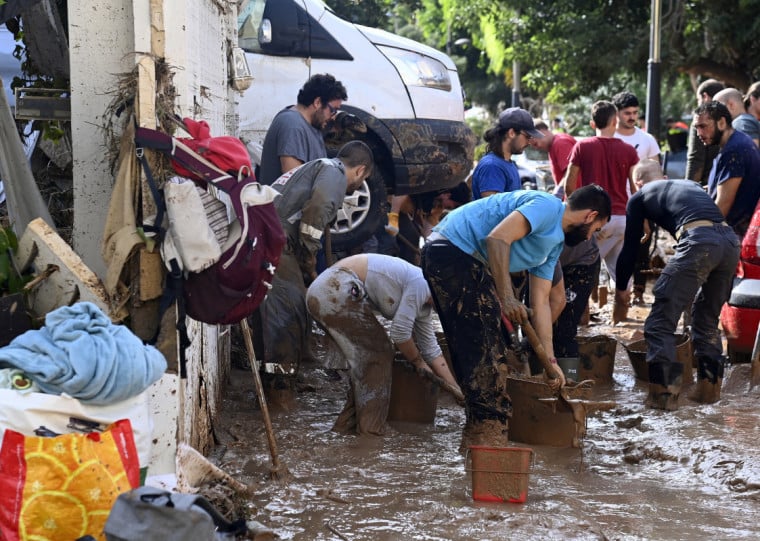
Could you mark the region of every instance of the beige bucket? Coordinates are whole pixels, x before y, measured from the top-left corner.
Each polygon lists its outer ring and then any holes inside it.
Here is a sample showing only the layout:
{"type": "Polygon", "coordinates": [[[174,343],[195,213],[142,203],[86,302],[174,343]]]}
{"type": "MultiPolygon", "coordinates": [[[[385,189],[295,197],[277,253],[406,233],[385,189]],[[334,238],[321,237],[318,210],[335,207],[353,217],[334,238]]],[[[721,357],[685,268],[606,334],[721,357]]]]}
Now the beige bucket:
{"type": "Polygon", "coordinates": [[[579,381],[591,379],[598,383],[611,383],[613,379],[614,366],[616,350],[618,342],[615,338],[604,335],[597,335],[588,337],[577,337],[578,348],[580,360],[579,377],[579,381]]]}
{"type": "MultiPolygon", "coordinates": [[[[628,344],[624,344],[624,347],[628,353],[630,361],[637,379],[648,382],[648,366],[646,361],[647,345],[646,340],[642,339],[628,344]]],[[[693,357],[690,336],[687,334],[676,334],[676,361],[684,364],[683,375],[683,379],[684,383],[693,382],[693,357]]]]}

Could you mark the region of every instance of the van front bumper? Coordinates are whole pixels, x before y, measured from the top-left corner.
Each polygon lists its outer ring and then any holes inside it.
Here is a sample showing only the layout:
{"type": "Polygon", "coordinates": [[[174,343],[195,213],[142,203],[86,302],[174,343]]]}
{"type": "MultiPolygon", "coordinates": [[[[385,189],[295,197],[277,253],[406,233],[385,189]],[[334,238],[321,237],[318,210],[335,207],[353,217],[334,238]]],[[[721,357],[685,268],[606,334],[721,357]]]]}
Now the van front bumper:
{"type": "Polygon", "coordinates": [[[443,120],[420,119],[412,120],[382,120],[393,136],[397,143],[393,157],[395,182],[394,189],[395,195],[409,195],[449,189],[466,179],[473,166],[473,154],[477,138],[467,125],[462,122],[443,120]]]}

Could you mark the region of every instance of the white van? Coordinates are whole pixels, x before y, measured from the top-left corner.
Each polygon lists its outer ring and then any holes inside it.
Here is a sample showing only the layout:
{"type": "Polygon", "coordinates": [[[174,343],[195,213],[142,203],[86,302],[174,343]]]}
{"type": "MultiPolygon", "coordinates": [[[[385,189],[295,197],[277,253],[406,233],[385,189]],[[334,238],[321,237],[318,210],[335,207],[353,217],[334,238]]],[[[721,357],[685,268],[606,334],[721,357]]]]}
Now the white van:
{"type": "Polygon", "coordinates": [[[445,190],[461,182],[471,170],[475,137],[464,122],[463,95],[455,65],[447,55],[435,49],[385,31],[353,24],[338,17],[320,0],[243,0],[240,5],[238,22],[239,46],[245,50],[253,82],[239,102],[239,137],[245,141],[261,144],[275,114],[285,107],[295,103],[298,91],[313,73],[330,73],[346,86],[348,98],[334,124],[325,135],[328,152],[333,153],[346,141],[360,138],[372,148],[376,163],[375,172],[366,185],[347,198],[333,233],[333,250],[346,250],[365,240],[377,229],[383,216],[386,194],[403,195],[445,190]]]}

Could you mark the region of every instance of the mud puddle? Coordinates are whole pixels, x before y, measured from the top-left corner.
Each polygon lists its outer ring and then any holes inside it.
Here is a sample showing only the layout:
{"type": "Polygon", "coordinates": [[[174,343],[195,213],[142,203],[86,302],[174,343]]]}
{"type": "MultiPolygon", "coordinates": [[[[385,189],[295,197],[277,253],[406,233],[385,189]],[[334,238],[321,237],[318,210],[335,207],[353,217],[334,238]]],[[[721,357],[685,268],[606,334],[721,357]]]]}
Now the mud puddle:
{"type": "MultiPolygon", "coordinates": [[[[216,429],[220,444],[211,457],[228,472],[257,488],[250,502],[251,517],[273,529],[281,539],[306,540],[597,540],[642,540],[753,539],[759,538],[758,510],[760,506],[760,417],[757,412],[760,389],[748,391],[748,365],[729,367],[721,401],[714,405],[697,405],[682,397],[678,412],[656,412],[642,407],[645,385],[634,378],[626,350],[618,345],[613,383],[594,390],[595,399],[617,401],[615,409],[590,416],[581,449],[533,446],[535,460],[530,476],[526,504],[484,504],[472,500],[471,476],[458,450],[464,418],[463,410],[448,395],[440,395],[435,421],[431,424],[392,423],[393,432],[384,438],[356,438],[329,431],[344,403],[346,382],[318,366],[307,366],[303,373],[305,388],[290,411],[273,411],[273,423],[281,459],[293,476],[284,483],[269,480],[269,450],[249,372],[234,369],[223,405],[222,425],[216,429]]],[[[647,309],[633,309],[627,324],[609,327],[607,306],[582,335],[608,334],[628,343],[636,338],[647,309]]]]}

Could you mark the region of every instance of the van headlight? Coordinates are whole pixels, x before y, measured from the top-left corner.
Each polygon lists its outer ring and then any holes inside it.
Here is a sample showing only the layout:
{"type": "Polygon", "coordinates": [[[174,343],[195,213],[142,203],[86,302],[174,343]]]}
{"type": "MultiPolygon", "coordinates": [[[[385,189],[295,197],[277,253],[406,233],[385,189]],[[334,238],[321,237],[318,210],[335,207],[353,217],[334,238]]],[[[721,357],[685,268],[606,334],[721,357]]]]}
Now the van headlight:
{"type": "Polygon", "coordinates": [[[407,86],[419,86],[435,88],[447,91],[451,91],[451,82],[448,71],[442,63],[428,56],[404,49],[378,45],[379,49],[395,66],[407,86]]]}

